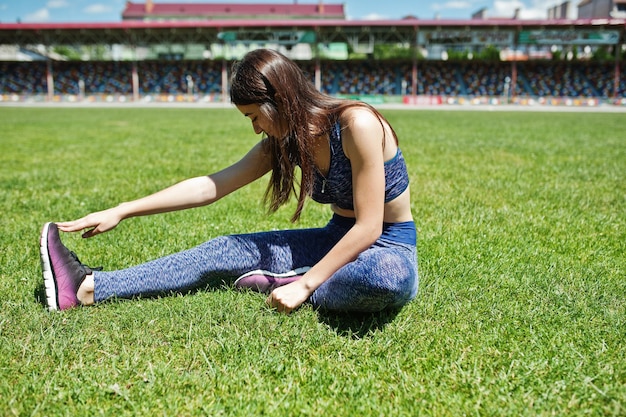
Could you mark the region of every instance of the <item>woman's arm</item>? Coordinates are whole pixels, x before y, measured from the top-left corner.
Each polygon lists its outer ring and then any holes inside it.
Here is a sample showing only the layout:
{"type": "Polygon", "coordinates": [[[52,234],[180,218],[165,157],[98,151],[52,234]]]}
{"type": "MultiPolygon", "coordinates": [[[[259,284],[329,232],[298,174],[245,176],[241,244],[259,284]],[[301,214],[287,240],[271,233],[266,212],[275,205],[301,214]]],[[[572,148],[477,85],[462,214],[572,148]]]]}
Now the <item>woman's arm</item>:
{"type": "Polygon", "coordinates": [[[262,151],[262,145],[260,141],[238,162],[214,174],[188,179],[171,186],[148,196],[124,203],[112,208],[90,214],[84,217],[73,221],[56,223],[61,231],[72,232],[88,229],[82,237],[90,237],[110,230],[117,226],[121,221],[127,218],[186,209],[211,204],[241,187],[259,178],[270,170],[270,166],[262,151]]]}
{"type": "Polygon", "coordinates": [[[385,183],[383,145],[383,129],[379,121],[370,111],[362,109],[354,109],[344,114],[346,128],[342,131],[343,147],[351,162],[354,200],[355,224],[331,250],[299,280],[291,284],[276,288],[268,298],[267,303],[281,311],[288,313],[306,301],[311,294],[336,271],[348,263],[356,259],[359,254],[371,246],[381,236],[384,213],[385,183]]]}

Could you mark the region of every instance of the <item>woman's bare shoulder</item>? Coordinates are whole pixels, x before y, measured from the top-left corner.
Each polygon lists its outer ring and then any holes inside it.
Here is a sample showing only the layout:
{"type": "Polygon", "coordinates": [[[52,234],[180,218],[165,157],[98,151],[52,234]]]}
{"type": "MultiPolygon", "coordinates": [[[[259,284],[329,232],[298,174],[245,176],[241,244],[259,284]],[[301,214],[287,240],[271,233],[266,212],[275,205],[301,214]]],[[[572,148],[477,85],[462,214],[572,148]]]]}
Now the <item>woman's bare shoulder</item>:
{"type": "Polygon", "coordinates": [[[344,134],[353,134],[359,136],[365,134],[371,135],[372,134],[377,135],[382,133],[384,123],[370,108],[359,106],[354,106],[344,110],[340,116],[339,120],[344,134]]]}

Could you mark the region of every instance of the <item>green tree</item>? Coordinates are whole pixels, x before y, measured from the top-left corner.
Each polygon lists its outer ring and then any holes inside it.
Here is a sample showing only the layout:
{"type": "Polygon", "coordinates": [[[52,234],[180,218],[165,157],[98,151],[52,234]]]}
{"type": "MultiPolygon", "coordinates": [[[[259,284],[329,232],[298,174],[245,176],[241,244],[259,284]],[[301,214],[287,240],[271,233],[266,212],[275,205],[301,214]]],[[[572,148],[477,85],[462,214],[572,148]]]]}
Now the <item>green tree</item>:
{"type": "Polygon", "coordinates": [[[80,60],[82,59],[82,55],[80,51],[73,47],[62,45],[58,45],[53,48],[53,51],[58,54],[65,57],[69,60],[80,60]]]}
{"type": "Polygon", "coordinates": [[[500,61],[500,50],[496,47],[492,45],[488,45],[480,51],[474,55],[474,59],[478,59],[488,61],[500,61]]]}

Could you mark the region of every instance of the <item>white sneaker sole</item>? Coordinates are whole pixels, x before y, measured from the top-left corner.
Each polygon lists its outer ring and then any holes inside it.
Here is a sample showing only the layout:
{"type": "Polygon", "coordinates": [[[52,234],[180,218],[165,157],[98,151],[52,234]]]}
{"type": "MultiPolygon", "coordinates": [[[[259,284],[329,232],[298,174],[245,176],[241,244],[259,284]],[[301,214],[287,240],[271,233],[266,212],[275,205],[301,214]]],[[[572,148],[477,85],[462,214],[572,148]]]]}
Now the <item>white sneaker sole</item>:
{"type": "Polygon", "coordinates": [[[276,273],[264,270],[255,270],[245,273],[235,280],[234,285],[236,285],[241,280],[249,276],[256,275],[263,275],[272,277],[277,278],[287,278],[292,277],[297,275],[301,275],[308,271],[312,267],[303,267],[288,271],[284,273],[276,273]]]}
{"type": "Polygon", "coordinates": [[[41,233],[40,242],[40,251],[41,263],[46,295],[46,299],[49,311],[58,311],[57,292],[57,287],[53,272],[48,250],[47,241],[48,233],[51,222],[45,224],[41,233]]]}

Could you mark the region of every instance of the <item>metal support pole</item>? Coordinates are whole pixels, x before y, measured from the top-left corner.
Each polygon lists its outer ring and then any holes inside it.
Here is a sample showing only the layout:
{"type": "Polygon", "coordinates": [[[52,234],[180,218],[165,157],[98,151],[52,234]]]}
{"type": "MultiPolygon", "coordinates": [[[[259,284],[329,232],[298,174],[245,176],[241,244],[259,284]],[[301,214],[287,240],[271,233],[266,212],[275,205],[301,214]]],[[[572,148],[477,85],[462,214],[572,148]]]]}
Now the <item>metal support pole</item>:
{"type": "Polygon", "coordinates": [[[417,38],[417,28],[415,28],[411,42],[412,56],[412,64],[411,87],[411,95],[414,103],[416,102],[418,73],[417,62],[418,47],[417,38]]]}
{"type": "Polygon", "coordinates": [[[228,81],[227,62],[225,56],[223,59],[222,57],[221,86],[222,102],[227,104],[228,100],[228,81]]]}
{"type": "Polygon", "coordinates": [[[614,86],[613,97],[616,102],[619,96],[620,73],[620,53],[622,49],[622,45],[616,43],[615,48],[615,55],[614,78],[614,86]]]}
{"type": "Polygon", "coordinates": [[[132,83],[133,101],[137,102],[138,100],[139,102],[139,83],[138,68],[137,61],[133,59],[132,66],[132,83]]]}
{"type": "Polygon", "coordinates": [[[48,56],[46,70],[47,92],[47,97],[48,101],[52,101],[54,96],[54,79],[51,61],[51,60],[48,56]]]}

